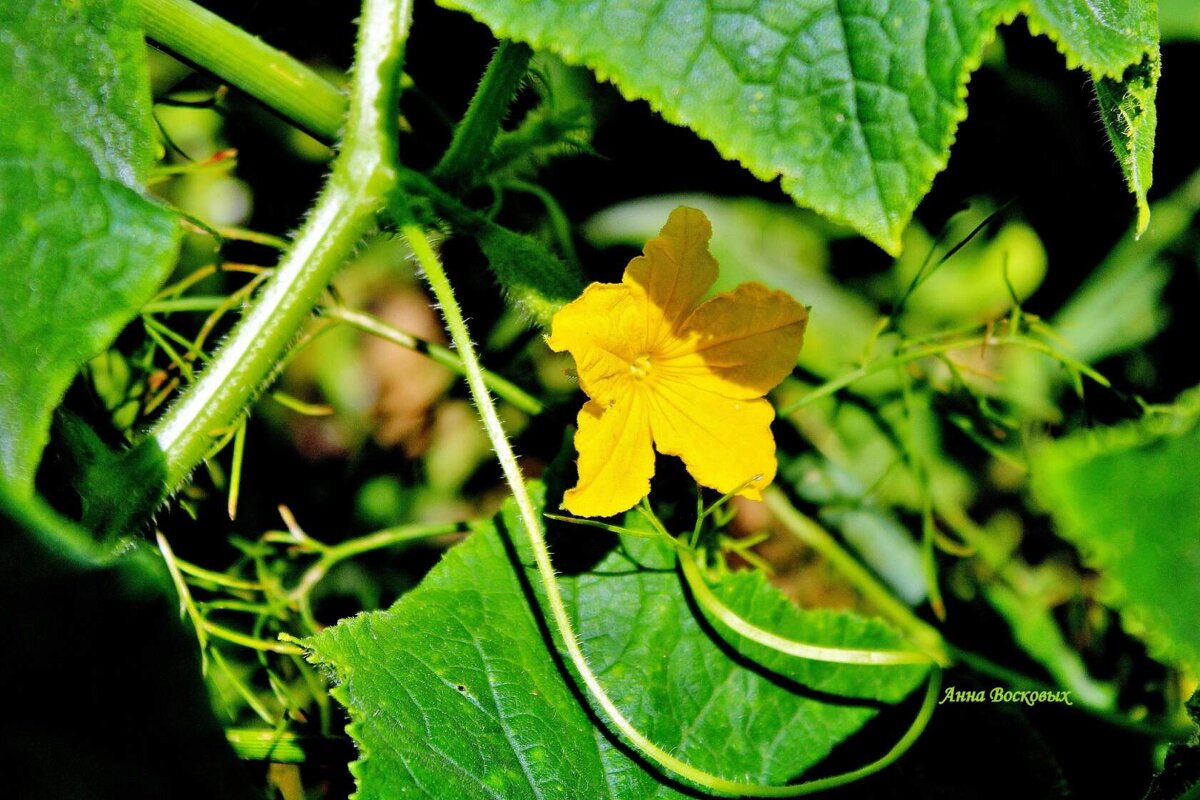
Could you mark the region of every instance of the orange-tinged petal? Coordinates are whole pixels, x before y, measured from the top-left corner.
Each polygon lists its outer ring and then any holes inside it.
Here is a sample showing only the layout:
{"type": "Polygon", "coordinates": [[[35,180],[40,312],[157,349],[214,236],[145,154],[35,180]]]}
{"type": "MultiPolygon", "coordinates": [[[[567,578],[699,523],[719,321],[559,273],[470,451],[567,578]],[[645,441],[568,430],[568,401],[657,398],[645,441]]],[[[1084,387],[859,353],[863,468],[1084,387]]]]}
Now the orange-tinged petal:
{"type": "Polygon", "coordinates": [[[732,398],[748,399],[764,395],[783,380],[795,366],[798,353],[802,345],[808,317],[807,309],[785,292],[771,290],[761,284],[746,283],[729,292],[720,294],[705,302],[688,317],[671,348],[659,354],[655,362],[655,375],[687,382],[694,386],[732,398]]]}
{"type": "Polygon", "coordinates": [[[643,324],[645,333],[644,341],[654,350],[662,348],[717,279],[717,263],[707,250],[712,231],[708,218],[699,210],[681,206],[672,211],[660,234],[646,243],[642,256],[633,259],[626,268],[622,282],[643,292],[649,305],[643,324]]]}
{"type": "Polygon", "coordinates": [[[623,284],[592,283],[581,296],[554,314],[548,345],[556,352],[570,351],[574,358],[581,387],[593,399],[607,406],[623,394],[631,378],[630,367],[645,350],[643,336],[646,305],[640,295],[623,284]]]}
{"type": "Polygon", "coordinates": [[[761,499],[761,490],[771,483],[776,472],[775,443],[769,427],[774,415],[773,407],[764,399],[734,399],[710,392],[683,381],[665,380],[656,382],[650,405],[650,422],[655,443],[660,453],[681,456],[690,474],[701,484],[726,494],[760,475],[752,484],[739,491],[739,495],[756,500],[761,499]]]}
{"type": "Polygon", "coordinates": [[[606,409],[599,403],[590,400],[579,412],[575,445],[579,454],[578,463],[579,480],[577,486],[564,494],[563,506],[574,515],[586,517],[610,516],[630,509],[649,493],[651,477],[654,471],[654,454],[646,398],[643,392],[635,388],[627,391],[619,401],[606,409]]]}

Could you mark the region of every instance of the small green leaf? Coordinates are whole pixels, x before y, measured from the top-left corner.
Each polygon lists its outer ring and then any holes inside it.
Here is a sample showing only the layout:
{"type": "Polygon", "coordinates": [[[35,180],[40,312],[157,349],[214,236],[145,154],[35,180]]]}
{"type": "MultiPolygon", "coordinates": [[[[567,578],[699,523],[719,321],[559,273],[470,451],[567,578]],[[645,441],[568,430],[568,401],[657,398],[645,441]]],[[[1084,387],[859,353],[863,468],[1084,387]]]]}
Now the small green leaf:
{"type": "MultiPolygon", "coordinates": [[[[554,658],[522,584],[537,577],[527,565],[524,537],[510,503],[500,528],[484,524],[467,541],[451,550],[420,586],[388,610],[347,619],[307,641],[314,660],[330,666],[340,684],[334,694],[349,710],[362,758],[352,766],[362,800],[400,796],[522,798],[676,798],[684,795],[632,760],[588,710],[554,658]]],[[[761,664],[754,667],[711,636],[686,601],[668,546],[631,538],[589,573],[560,580],[584,649],[614,701],[659,745],[707,770],[742,779],[783,782],[821,761],[833,747],[877,714],[883,704],[899,702],[921,681],[923,667],[859,667],[794,660],[736,640],[732,645],[761,664]]],[[[756,574],[740,573],[716,585],[721,600],[758,623],[810,641],[856,647],[895,647],[898,639],[883,623],[839,612],[800,612],[756,574]]]]}
{"type": "Polygon", "coordinates": [[[1138,210],[1135,233],[1139,237],[1149,225],[1150,213],[1147,194],[1152,182],[1153,153],[1157,120],[1155,101],[1160,68],[1157,52],[1127,69],[1122,79],[1118,80],[1105,76],[1096,80],[1094,86],[1101,117],[1131,192],[1135,194],[1138,210]]]}
{"type": "Polygon", "coordinates": [[[152,161],[149,97],[136,2],[124,1],[74,3],[40,0],[0,5],[0,108],[7,109],[0,137],[0,287],[0,472],[27,492],[48,434],[51,415],[80,364],[104,349],[168,273],[174,256],[179,230],[171,214],[142,195],[141,188],[152,161]]]}
{"type": "Polygon", "coordinates": [[[1200,391],[1192,390],[1172,411],[1157,413],[1140,422],[1077,435],[1043,446],[1032,455],[1035,493],[1054,516],[1059,532],[1079,547],[1093,566],[1100,570],[1107,601],[1120,612],[1127,629],[1146,640],[1158,658],[1194,671],[1200,670],[1200,631],[1194,611],[1200,607],[1200,474],[1196,454],[1200,446],[1200,391]]]}
{"type": "Polygon", "coordinates": [[[177,601],[161,560],[149,550],[132,548],[117,558],[103,556],[87,534],[58,517],[37,499],[18,498],[0,481],[0,619],[4,620],[3,657],[0,661],[0,684],[9,689],[0,723],[0,767],[5,796],[17,798],[90,798],[96,800],[156,800],[160,798],[249,798],[254,796],[212,713],[200,669],[195,637],[180,624],[177,601]]]}
{"type": "MultiPolygon", "coordinates": [[[[1129,68],[1157,58],[1158,35],[1155,0],[901,0],[889,4],[863,0],[799,0],[795,2],[760,2],[756,0],[672,0],[656,3],[609,0],[581,3],[570,0],[440,0],[441,5],[470,12],[504,38],[515,38],[557,53],[568,63],[587,65],[631,98],[645,99],[669,121],[690,127],[765,181],[778,177],[796,202],[853,227],[893,254],[901,249],[900,235],[936,175],[945,167],[957,125],[966,115],[966,87],[997,27],[1024,11],[1033,28],[1054,38],[1071,67],[1082,66],[1096,79],[1121,80],[1129,68]]],[[[1115,145],[1137,153],[1139,203],[1148,184],[1151,141],[1154,68],[1149,87],[1138,90],[1142,119],[1133,129],[1109,127],[1115,145]]]]}

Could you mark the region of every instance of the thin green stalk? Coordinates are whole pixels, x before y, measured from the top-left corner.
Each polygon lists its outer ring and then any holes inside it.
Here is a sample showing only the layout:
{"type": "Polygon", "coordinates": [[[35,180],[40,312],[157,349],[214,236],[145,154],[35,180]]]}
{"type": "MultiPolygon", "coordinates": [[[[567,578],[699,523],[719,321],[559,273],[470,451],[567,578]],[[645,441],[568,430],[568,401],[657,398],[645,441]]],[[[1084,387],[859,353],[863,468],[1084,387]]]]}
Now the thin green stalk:
{"type": "Polygon", "coordinates": [[[282,641],[273,641],[257,638],[226,627],[205,618],[204,623],[204,630],[212,636],[252,649],[265,652],[273,652],[288,655],[302,655],[306,652],[302,647],[282,641]]]}
{"type": "Polygon", "coordinates": [[[324,545],[309,539],[308,541],[316,544],[321,555],[302,575],[296,584],[288,593],[289,597],[297,603],[302,618],[308,627],[314,631],[321,630],[312,612],[311,599],[312,590],[328,573],[335,566],[342,561],[364,553],[405,543],[463,531],[461,523],[429,523],[388,528],[369,535],[351,539],[336,545],[324,545]]]}
{"type": "MultiPolygon", "coordinates": [[[[411,350],[425,354],[432,360],[462,375],[466,374],[462,359],[453,351],[439,344],[421,339],[398,329],[370,315],[335,306],[322,310],[322,315],[411,350]]],[[[487,370],[483,370],[486,383],[491,391],[524,412],[533,415],[541,414],[545,407],[540,401],[502,376],[487,370]]]]}
{"type": "Polygon", "coordinates": [[[992,336],[987,334],[932,344],[862,365],[815,388],[794,402],[779,410],[780,416],[786,416],[825,397],[833,395],[861,379],[873,374],[950,351],[988,345],[1014,345],[1040,352],[1058,361],[1075,372],[1085,375],[1102,386],[1110,386],[1108,380],[1091,368],[1046,344],[1034,338],[1013,333],[1002,336],[992,336]]]}
{"type": "Polygon", "coordinates": [[[456,128],[450,145],[432,172],[433,178],[439,183],[449,186],[466,183],[485,160],[500,129],[501,123],[526,72],[532,53],[530,48],[522,43],[504,40],[499,45],[487,68],[462,120],[456,128]]]}
{"type": "Polygon", "coordinates": [[[950,662],[945,641],[936,628],[921,620],[889,591],[855,559],[842,548],[831,535],[815,522],[795,509],[784,493],[775,486],[764,491],[764,500],[767,506],[787,530],[829,560],[833,567],[850,581],[872,605],[909,635],[914,644],[942,666],[950,662]]]}
{"type": "Polygon", "coordinates": [[[812,793],[848,783],[880,770],[902,755],[921,732],[932,713],[940,683],[940,668],[931,667],[925,699],[921,709],[907,733],[883,758],[852,772],[794,785],[763,785],[730,780],[701,770],[666,751],[639,730],[621,711],[607,693],[583,652],[561,592],[546,540],[541,516],[535,507],[485,381],[476,351],[460,307],[444,269],[421,228],[410,221],[406,208],[399,208],[397,221],[421,267],[444,316],[451,339],[462,358],[469,387],[528,536],[553,627],[557,632],[570,661],[590,696],[611,723],[639,753],[668,773],[712,791],[738,796],[769,797],[793,797],[812,793]]]}
{"type": "Polygon", "coordinates": [[[348,107],[347,98],[338,88],[295,59],[189,0],[141,0],[142,23],[147,36],[165,49],[242,90],[317,138],[327,143],[335,141],[348,107]]]}
{"type": "Polygon", "coordinates": [[[277,725],[278,721],[270,713],[258,698],[254,692],[232,669],[221,654],[219,648],[214,647],[207,650],[212,657],[214,663],[225,674],[226,678],[249,708],[265,722],[269,725],[277,725]]]}
{"type": "Polygon", "coordinates": [[[252,307],[213,357],[209,366],[153,427],[150,438],[163,454],[165,486],[169,492],[181,485],[210,449],[214,431],[227,428],[273,376],[274,370],[316,305],[331,278],[374,222],[374,216],[395,181],[396,93],[400,64],[411,17],[411,0],[366,0],[360,29],[346,137],[330,177],[301,232],[252,307]]]}
{"type": "Polygon", "coordinates": [[[202,661],[202,671],[204,669],[207,647],[205,619],[196,606],[169,543],[160,531],[156,531],[156,541],[173,582],[180,600],[181,612],[185,612],[192,622],[200,646],[202,661]]]}

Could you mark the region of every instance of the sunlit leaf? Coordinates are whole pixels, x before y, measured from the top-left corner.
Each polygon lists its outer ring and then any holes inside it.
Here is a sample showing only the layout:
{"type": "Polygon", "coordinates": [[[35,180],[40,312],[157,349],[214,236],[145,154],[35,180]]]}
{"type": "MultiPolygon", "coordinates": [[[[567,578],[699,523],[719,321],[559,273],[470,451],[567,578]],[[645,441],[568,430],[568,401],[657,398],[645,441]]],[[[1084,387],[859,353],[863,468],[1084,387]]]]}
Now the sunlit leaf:
{"type": "Polygon", "coordinates": [[[942,0],[934,3],[912,0],[883,5],[865,0],[778,2],[727,0],[632,3],[610,0],[583,4],[559,0],[443,0],[442,5],[467,11],[492,27],[496,34],[554,51],[569,63],[586,64],[629,97],[645,99],[669,121],[689,126],[765,181],[777,178],[798,203],[853,227],[892,253],[900,251],[901,233],[938,172],[945,167],[958,123],[966,116],[966,84],[999,25],[1024,12],[1033,30],[1052,36],[1070,66],[1086,69],[1104,92],[1117,95],[1116,104],[1100,101],[1107,128],[1144,216],[1153,134],[1153,103],[1157,74],[1158,31],[1155,0],[942,0]],[[1118,105],[1127,118],[1121,123],[1111,108],[1118,105]]]}
{"type": "Polygon", "coordinates": [[[173,216],[141,193],[153,155],[149,101],[137,4],[129,0],[76,3],[39,0],[0,5],[0,107],[6,111],[0,130],[0,304],[0,470],[8,480],[27,489],[47,439],[50,417],[79,366],[105,348],[165,277],[173,261],[178,233],[173,216]]]}
{"type": "MultiPolygon", "coordinates": [[[[401,796],[526,798],[545,797],[677,798],[683,795],[627,756],[584,705],[551,652],[523,584],[537,578],[511,548],[524,552],[524,537],[510,503],[501,530],[486,524],[448,554],[420,586],[390,609],[345,620],[308,641],[315,660],[330,666],[339,683],[334,695],[348,708],[361,757],[353,766],[363,800],[401,796]]],[[[834,746],[877,714],[881,704],[898,702],[919,683],[921,667],[852,667],[790,659],[733,643],[762,664],[755,667],[715,640],[689,605],[674,569],[670,547],[630,538],[626,554],[612,553],[591,572],[561,581],[586,653],[616,703],[661,746],[705,769],[744,779],[783,782],[822,760],[834,746]]],[[[717,585],[722,600],[748,617],[798,639],[856,647],[895,647],[896,639],[884,624],[843,613],[798,611],[758,575],[743,573],[717,585]]]]}
{"type": "Polygon", "coordinates": [[[1059,532],[1082,550],[1090,563],[1101,572],[1107,601],[1121,612],[1126,628],[1147,641],[1158,658],[1194,670],[1200,669],[1200,633],[1195,612],[1200,606],[1200,464],[1195,456],[1200,445],[1200,395],[1194,391],[1182,399],[1178,407],[1123,426],[1081,433],[1040,448],[1034,455],[1034,486],[1039,498],[1053,514],[1059,532]]]}

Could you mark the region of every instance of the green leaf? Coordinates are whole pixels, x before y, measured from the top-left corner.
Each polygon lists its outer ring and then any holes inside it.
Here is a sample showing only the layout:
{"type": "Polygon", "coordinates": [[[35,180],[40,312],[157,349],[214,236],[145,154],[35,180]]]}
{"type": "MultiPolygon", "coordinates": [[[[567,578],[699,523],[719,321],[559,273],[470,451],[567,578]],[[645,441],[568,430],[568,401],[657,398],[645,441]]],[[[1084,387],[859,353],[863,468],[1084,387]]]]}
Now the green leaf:
{"type": "Polygon", "coordinates": [[[1156,657],[1194,671],[1200,670],[1200,628],[1196,623],[1195,610],[1200,607],[1200,467],[1195,455],[1200,449],[1200,391],[1192,390],[1174,409],[1157,413],[1137,423],[1080,434],[1041,447],[1032,455],[1035,493],[1054,516],[1059,533],[1075,544],[1101,573],[1106,601],[1121,612],[1126,628],[1147,641],[1156,657]]]}
{"type": "MultiPolygon", "coordinates": [[[[524,537],[510,502],[499,526],[483,525],[465,542],[450,551],[419,587],[388,610],[347,619],[307,641],[313,660],[330,666],[340,684],[333,693],[349,710],[362,758],[352,766],[363,800],[401,796],[523,798],[676,798],[684,795],[630,758],[587,708],[554,658],[524,588],[525,580],[537,580],[530,566],[515,572],[510,530],[525,565],[524,537]]],[[[852,667],[794,660],[734,640],[734,646],[760,663],[755,667],[713,639],[684,598],[669,547],[631,538],[589,573],[560,580],[584,649],[614,701],[658,744],[703,768],[742,779],[783,782],[818,762],[877,713],[882,704],[899,702],[919,683],[924,667],[852,667]]],[[[898,638],[882,623],[843,613],[798,611],[757,574],[739,573],[716,585],[721,599],[748,617],[789,636],[856,647],[895,647],[898,638]]]]}
{"type": "Polygon", "coordinates": [[[1155,101],[1160,69],[1157,51],[1128,68],[1120,80],[1104,76],[1095,81],[1094,86],[1101,117],[1130,189],[1135,195],[1138,209],[1135,234],[1140,236],[1149,224],[1150,210],[1146,195],[1152,183],[1153,154],[1157,120],[1155,101]]]}
{"type": "Polygon", "coordinates": [[[6,796],[26,798],[90,798],[96,800],[179,798],[246,798],[254,797],[213,715],[200,671],[195,637],[180,624],[177,602],[161,560],[151,552],[137,547],[116,558],[102,556],[87,534],[60,518],[37,499],[16,497],[0,482],[0,619],[4,620],[3,657],[0,661],[0,684],[9,688],[0,725],[0,769],[6,796]]]}
{"type": "Polygon", "coordinates": [[[37,0],[0,5],[0,107],[8,111],[0,131],[0,284],[0,472],[27,492],[48,434],[51,414],[81,363],[103,350],[167,275],[175,253],[178,229],[173,216],[140,192],[152,159],[149,96],[135,1],[69,3],[37,0]]]}
{"type": "MultiPolygon", "coordinates": [[[[795,2],[731,0],[649,2],[545,0],[438,0],[445,6],[470,12],[504,38],[515,38],[557,53],[568,63],[587,65],[629,97],[645,99],[669,121],[690,127],[765,181],[780,177],[784,189],[799,203],[852,226],[892,253],[899,252],[901,233],[936,175],[944,168],[957,125],[966,116],[966,86],[997,26],[1025,11],[1033,28],[1054,37],[1071,67],[1081,66],[1095,78],[1121,79],[1129,67],[1157,59],[1158,38],[1155,0],[900,0],[891,4],[860,0],[799,0],[795,2]]],[[[1110,127],[1113,140],[1139,152],[1138,167],[1149,160],[1148,126],[1140,124],[1137,133],[1110,127]]],[[[1135,188],[1140,200],[1150,178],[1144,172],[1135,188]]],[[[1152,90],[1138,99],[1153,104],[1152,90]]]]}

